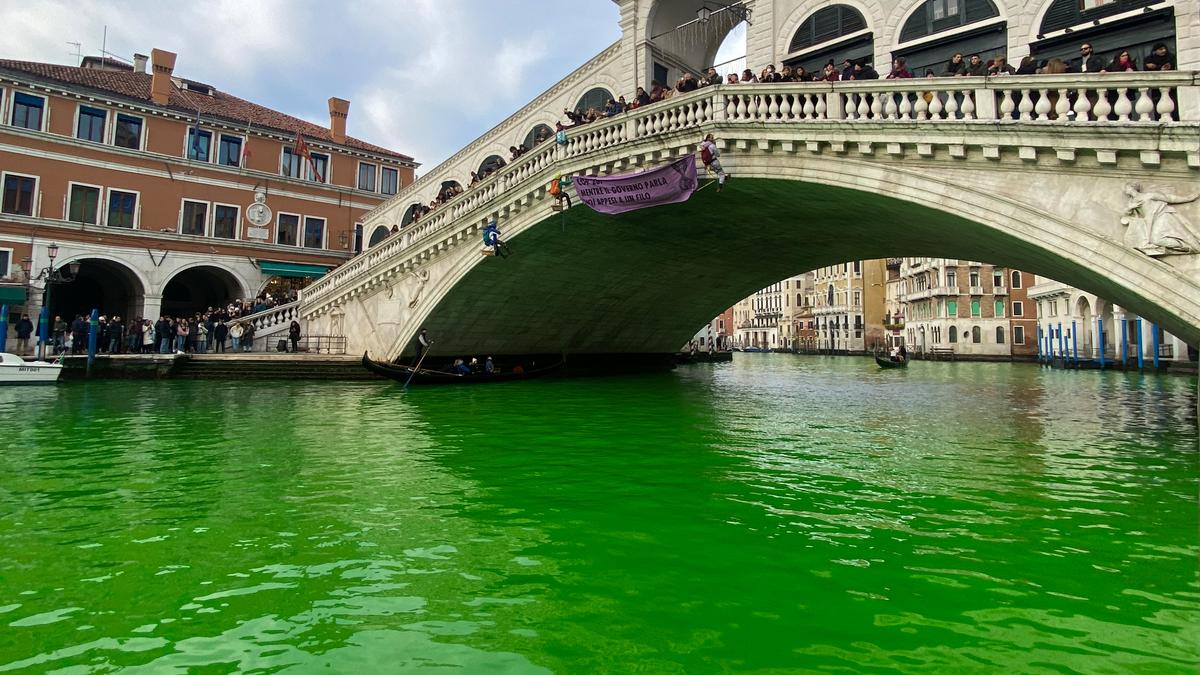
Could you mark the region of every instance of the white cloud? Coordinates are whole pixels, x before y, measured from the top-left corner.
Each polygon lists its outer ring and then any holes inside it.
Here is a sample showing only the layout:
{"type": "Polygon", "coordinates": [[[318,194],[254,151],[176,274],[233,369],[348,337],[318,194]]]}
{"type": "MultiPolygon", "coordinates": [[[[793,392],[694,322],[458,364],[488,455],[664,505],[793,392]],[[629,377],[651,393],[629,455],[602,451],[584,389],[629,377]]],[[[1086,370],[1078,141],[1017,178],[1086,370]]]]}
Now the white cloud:
{"type": "Polygon", "coordinates": [[[351,3],[330,3],[317,0],[217,0],[201,3],[112,0],[39,0],[34,3],[0,3],[0,24],[6,27],[0,58],[74,64],[67,41],[82,41],[84,54],[99,54],[104,24],[108,26],[107,51],[128,59],[157,47],[178,53],[176,75],[206,82],[223,90],[319,124],[328,123],[325,100],[331,95],[351,99],[350,134],[410,155],[429,167],[449,156],[618,38],[617,6],[608,0],[572,3],[568,11],[532,0],[367,0],[351,3]]]}

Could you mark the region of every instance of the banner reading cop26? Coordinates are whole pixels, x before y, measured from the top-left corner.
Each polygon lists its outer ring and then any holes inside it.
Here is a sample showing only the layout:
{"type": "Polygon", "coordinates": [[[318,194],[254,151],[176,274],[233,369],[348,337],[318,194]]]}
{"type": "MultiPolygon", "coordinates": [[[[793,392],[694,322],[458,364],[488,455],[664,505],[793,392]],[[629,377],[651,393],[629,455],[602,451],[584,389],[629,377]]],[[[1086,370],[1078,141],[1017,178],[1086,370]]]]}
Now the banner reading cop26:
{"type": "Polygon", "coordinates": [[[599,213],[616,214],[648,207],[687,201],[697,187],[697,173],[694,155],[690,155],[663,167],[643,172],[603,177],[591,177],[577,176],[572,179],[578,195],[583,202],[599,213]]]}

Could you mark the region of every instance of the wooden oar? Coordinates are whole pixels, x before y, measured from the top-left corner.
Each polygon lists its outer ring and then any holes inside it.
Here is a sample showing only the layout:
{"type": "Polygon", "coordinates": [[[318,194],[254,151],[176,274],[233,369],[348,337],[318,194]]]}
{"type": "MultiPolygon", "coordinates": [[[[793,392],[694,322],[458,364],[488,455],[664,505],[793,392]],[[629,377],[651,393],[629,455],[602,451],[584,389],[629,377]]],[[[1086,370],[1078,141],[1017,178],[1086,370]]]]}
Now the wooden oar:
{"type": "Polygon", "coordinates": [[[431,340],[423,351],[422,356],[421,356],[405,384],[403,390],[407,390],[412,380],[420,369],[420,367],[428,353],[433,343],[431,340]]]}

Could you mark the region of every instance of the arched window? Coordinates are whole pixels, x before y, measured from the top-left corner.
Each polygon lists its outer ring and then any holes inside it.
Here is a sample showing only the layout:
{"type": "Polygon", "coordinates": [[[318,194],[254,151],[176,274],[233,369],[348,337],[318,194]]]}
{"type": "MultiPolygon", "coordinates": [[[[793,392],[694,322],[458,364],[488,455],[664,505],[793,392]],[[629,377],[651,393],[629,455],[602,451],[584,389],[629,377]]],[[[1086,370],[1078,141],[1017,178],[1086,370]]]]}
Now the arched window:
{"type": "Polygon", "coordinates": [[[957,327],[952,325],[948,330],[948,339],[949,343],[957,343],[957,327]]]}
{"type": "Polygon", "coordinates": [[[981,330],[979,326],[974,326],[971,330],[971,339],[974,344],[980,344],[982,337],[981,330]]]}
{"type": "Polygon", "coordinates": [[[477,173],[482,179],[488,171],[494,171],[498,170],[505,165],[505,161],[499,155],[491,155],[482,162],[477,172],[477,173]]]}
{"type": "Polygon", "coordinates": [[[448,180],[442,182],[439,192],[439,197],[441,197],[443,201],[447,201],[452,198],[457,192],[461,192],[461,185],[456,181],[452,180],[448,180]]]}
{"type": "Polygon", "coordinates": [[[789,53],[805,52],[798,56],[786,59],[784,63],[793,67],[800,66],[811,72],[818,72],[828,61],[833,60],[840,71],[842,61],[846,59],[866,63],[873,61],[873,33],[865,32],[868,26],[864,17],[857,9],[846,5],[833,5],[819,10],[805,19],[793,36],[788,49],[789,53]]]}
{"type": "Polygon", "coordinates": [[[544,124],[539,124],[529,131],[524,140],[523,144],[527,149],[531,149],[542,142],[553,138],[555,134],[554,130],[544,124]]]}
{"type": "Polygon", "coordinates": [[[593,108],[602,111],[610,100],[615,98],[608,90],[601,87],[597,87],[590,90],[582,96],[575,107],[575,111],[586,111],[593,108]]]}
{"type": "Polygon", "coordinates": [[[1022,288],[1021,273],[1020,271],[1015,271],[1015,270],[1011,272],[1011,278],[1010,289],[1018,289],[1022,288]]]}
{"type": "Polygon", "coordinates": [[[925,0],[922,7],[915,11],[906,22],[901,30],[900,41],[907,42],[999,16],[999,11],[990,0],[925,0]]]}
{"type": "Polygon", "coordinates": [[[413,222],[417,217],[417,210],[421,208],[422,204],[411,204],[404,213],[400,225],[401,228],[405,227],[413,222]]]}
{"type": "Polygon", "coordinates": [[[1005,344],[1005,329],[1002,327],[998,327],[995,329],[996,339],[996,344],[1005,344]]]}
{"type": "Polygon", "coordinates": [[[1150,55],[1155,44],[1164,43],[1172,54],[1177,52],[1174,10],[1151,0],[1108,0],[1101,2],[1081,2],[1077,0],[1055,0],[1047,10],[1038,31],[1040,40],[1031,45],[1031,53],[1039,62],[1054,58],[1064,59],[1070,66],[1077,67],[1080,62],[1079,46],[1084,42],[1091,43],[1094,53],[1107,62],[1120,50],[1128,49],[1141,70],[1146,57],[1150,55]],[[1100,22],[1100,19],[1124,14],[1124,18],[1100,22]],[[1043,35],[1052,36],[1041,40],[1043,35]],[[1159,4],[1160,8],[1150,7],[1159,4]]]}
{"type": "Polygon", "coordinates": [[[906,43],[975,24],[980,24],[976,30],[957,31],[953,36],[942,40],[925,41],[916,47],[895,51],[893,58],[906,58],[908,68],[916,76],[922,76],[931,69],[935,75],[943,75],[954,53],[962,53],[965,61],[973,54],[978,54],[985,65],[993,57],[1006,55],[1007,41],[1005,23],[992,20],[999,16],[999,12],[992,0],[925,0],[909,17],[900,32],[900,43],[906,43]]]}
{"type": "Polygon", "coordinates": [[[386,226],[380,225],[374,229],[369,240],[368,247],[373,247],[388,237],[389,230],[386,226]]]}

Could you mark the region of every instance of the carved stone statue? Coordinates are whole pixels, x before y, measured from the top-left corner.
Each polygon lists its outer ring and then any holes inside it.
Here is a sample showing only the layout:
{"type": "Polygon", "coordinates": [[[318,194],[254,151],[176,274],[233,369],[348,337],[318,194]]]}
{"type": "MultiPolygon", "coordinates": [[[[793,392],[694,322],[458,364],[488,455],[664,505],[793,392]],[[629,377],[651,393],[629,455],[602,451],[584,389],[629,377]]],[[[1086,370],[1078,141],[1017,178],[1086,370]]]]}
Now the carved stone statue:
{"type": "Polygon", "coordinates": [[[1200,198],[1200,193],[1187,197],[1180,197],[1167,192],[1150,189],[1144,191],[1139,183],[1128,183],[1124,190],[1128,199],[1121,223],[1127,227],[1124,238],[1125,244],[1152,257],[1171,255],[1200,253],[1200,238],[1186,218],[1177,211],[1175,205],[1191,203],[1200,198]]]}
{"type": "Polygon", "coordinates": [[[414,273],[415,277],[419,282],[414,291],[411,299],[408,304],[409,309],[415,308],[419,302],[424,288],[430,278],[430,274],[428,270],[424,270],[414,273]]]}
{"type": "Polygon", "coordinates": [[[331,326],[330,335],[338,337],[344,337],[343,328],[344,324],[345,310],[339,305],[334,307],[330,313],[331,319],[331,326]]]}

